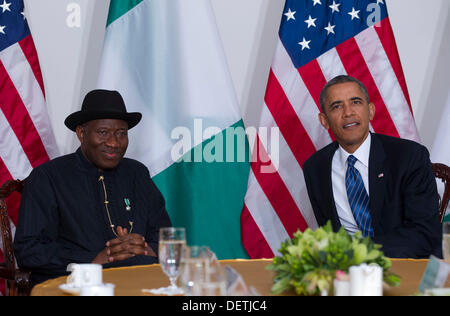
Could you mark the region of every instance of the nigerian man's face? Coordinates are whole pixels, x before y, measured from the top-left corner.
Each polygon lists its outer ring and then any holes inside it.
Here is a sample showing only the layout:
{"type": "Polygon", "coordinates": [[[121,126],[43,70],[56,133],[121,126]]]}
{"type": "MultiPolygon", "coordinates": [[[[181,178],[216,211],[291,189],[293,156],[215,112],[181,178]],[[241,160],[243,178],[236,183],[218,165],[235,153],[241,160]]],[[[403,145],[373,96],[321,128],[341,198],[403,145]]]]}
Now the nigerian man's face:
{"type": "Polygon", "coordinates": [[[79,139],[81,143],[81,149],[86,158],[100,170],[111,169],[116,167],[124,156],[128,146],[128,123],[125,121],[117,119],[101,119],[88,122],[82,126],[78,126],[76,130],[79,139]]]}

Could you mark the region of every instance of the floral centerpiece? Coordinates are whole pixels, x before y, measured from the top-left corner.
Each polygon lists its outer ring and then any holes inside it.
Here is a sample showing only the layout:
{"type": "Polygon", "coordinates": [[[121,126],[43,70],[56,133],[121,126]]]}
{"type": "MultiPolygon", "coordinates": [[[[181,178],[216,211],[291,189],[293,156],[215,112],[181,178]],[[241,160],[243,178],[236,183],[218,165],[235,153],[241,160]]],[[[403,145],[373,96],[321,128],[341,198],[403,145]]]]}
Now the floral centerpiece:
{"type": "Polygon", "coordinates": [[[283,242],[279,251],[281,256],[274,258],[273,263],[266,268],[275,272],[274,283],[272,291],[275,295],[287,291],[294,290],[297,295],[319,295],[325,291],[330,293],[337,271],[343,271],[348,273],[351,266],[363,264],[376,264],[383,268],[383,281],[392,286],[399,286],[400,278],[389,270],[392,262],[380,251],[381,246],[376,244],[369,238],[362,238],[360,231],[352,236],[347,233],[343,227],[336,233],[332,231],[331,221],[327,225],[314,231],[308,228],[304,233],[299,231],[295,233],[293,239],[283,242]]]}

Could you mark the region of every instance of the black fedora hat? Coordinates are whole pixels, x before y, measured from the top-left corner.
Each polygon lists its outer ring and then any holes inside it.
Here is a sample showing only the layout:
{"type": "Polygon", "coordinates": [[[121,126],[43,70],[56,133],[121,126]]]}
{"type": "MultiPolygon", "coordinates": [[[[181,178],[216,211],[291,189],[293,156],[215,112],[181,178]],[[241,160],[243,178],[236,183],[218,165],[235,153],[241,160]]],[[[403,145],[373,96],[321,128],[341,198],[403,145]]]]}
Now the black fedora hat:
{"type": "Polygon", "coordinates": [[[90,92],[85,96],[81,110],[71,114],[65,120],[65,124],[71,131],[76,131],[76,127],[90,121],[100,119],[118,119],[126,121],[128,124],[128,128],[130,129],[137,125],[142,118],[142,114],[137,112],[131,113],[127,112],[124,101],[119,92],[115,91],[97,89],[90,92]]]}

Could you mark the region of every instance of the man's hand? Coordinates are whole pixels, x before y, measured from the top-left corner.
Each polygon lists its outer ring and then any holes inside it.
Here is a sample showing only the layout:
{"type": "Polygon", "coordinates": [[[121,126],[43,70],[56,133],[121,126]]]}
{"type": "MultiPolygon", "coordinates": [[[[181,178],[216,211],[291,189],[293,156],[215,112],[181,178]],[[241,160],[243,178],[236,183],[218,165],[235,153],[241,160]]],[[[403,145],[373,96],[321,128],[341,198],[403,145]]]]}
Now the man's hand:
{"type": "Polygon", "coordinates": [[[151,249],[145,241],[144,237],[138,234],[129,234],[126,228],[119,227],[117,228],[117,232],[119,237],[110,241],[106,242],[106,248],[96,256],[92,263],[104,264],[128,259],[137,255],[156,256],[155,252],[151,249]]]}

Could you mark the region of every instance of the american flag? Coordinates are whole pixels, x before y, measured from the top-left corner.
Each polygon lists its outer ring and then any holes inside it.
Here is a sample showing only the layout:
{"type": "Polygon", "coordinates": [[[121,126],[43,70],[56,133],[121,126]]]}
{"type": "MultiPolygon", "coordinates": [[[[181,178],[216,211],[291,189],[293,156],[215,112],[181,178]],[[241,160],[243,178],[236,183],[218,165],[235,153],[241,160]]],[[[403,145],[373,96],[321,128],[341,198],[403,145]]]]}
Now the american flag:
{"type": "MultiPolygon", "coordinates": [[[[33,168],[59,155],[58,150],[49,119],[47,111],[43,81],[37,54],[24,11],[24,5],[22,0],[0,0],[0,185],[9,180],[26,178],[33,168]]],[[[13,195],[7,201],[8,211],[11,221],[13,233],[17,222],[20,199],[20,195],[13,195]]],[[[3,254],[0,248],[0,263],[3,259],[3,254]]]]}
{"type": "Polygon", "coordinates": [[[385,2],[380,0],[287,0],[284,8],[277,46],[269,76],[260,125],[266,127],[278,127],[280,131],[278,169],[273,173],[265,173],[261,167],[271,160],[269,152],[271,145],[269,136],[266,149],[261,140],[257,139],[253,159],[244,208],[241,217],[242,242],[251,258],[272,257],[277,254],[282,241],[292,237],[299,228],[302,232],[308,227],[315,229],[317,225],[309,200],[302,170],[304,162],[315,152],[335,140],[334,135],[321,126],[318,119],[320,108],[319,94],[325,83],[338,75],[346,74],[357,78],[365,84],[376,107],[376,115],[370,127],[373,132],[419,141],[419,137],[412,113],[411,104],[385,2]]]}

